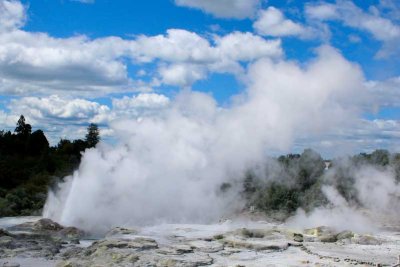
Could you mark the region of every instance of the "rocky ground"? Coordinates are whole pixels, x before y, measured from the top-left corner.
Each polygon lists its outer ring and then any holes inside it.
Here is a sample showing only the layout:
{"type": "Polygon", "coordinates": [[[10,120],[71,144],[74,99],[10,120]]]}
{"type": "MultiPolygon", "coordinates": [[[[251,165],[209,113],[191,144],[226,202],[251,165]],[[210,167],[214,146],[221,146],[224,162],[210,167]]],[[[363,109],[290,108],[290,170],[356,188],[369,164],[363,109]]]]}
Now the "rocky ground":
{"type": "Polygon", "coordinates": [[[345,231],[339,232],[327,227],[320,227],[298,231],[293,231],[282,226],[265,222],[236,222],[228,221],[213,225],[165,225],[134,229],[117,227],[108,232],[104,237],[93,240],[88,239],[88,235],[74,227],[64,227],[48,219],[29,218],[20,224],[7,223],[0,224],[4,229],[0,230],[0,266],[51,266],[64,267],[87,266],[192,266],[345,266],[375,266],[379,263],[383,266],[394,266],[400,253],[400,232],[393,231],[370,235],[345,231]]]}

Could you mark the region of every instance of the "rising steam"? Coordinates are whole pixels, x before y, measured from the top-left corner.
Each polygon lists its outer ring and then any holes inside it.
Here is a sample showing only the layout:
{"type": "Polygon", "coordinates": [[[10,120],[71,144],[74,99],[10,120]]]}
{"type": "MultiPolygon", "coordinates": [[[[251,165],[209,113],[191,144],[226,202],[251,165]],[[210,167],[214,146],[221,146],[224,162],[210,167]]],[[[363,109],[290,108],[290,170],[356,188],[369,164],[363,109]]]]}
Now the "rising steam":
{"type": "Polygon", "coordinates": [[[219,219],[221,215],[228,214],[241,207],[238,195],[239,187],[223,194],[219,189],[222,183],[241,177],[246,169],[264,160],[267,154],[273,151],[285,152],[289,150],[297,138],[327,133],[357,119],[364,100],[363,74],[358,66],[347,61],[333,48],[325,46],[318,49],[316,59],[301,67],[296,62],[261,59],[250,66],[246,78],[247,90],[233,98],[231,107],[221,109],[210,95],[192,91],[183,91],[159,114],[145,116],[139,119],[128,119],[116,121],[111,125],[119,140],[117,144],[112,146],[104,144],[85,152],[79,170],[65,180],[55,192],[50,192],[45,208],[44,216],[52,218],[66,225],[75,225],[87,230],[96,231],[119,225],[153,224],[160,222],[203,222],[219,219]]]}

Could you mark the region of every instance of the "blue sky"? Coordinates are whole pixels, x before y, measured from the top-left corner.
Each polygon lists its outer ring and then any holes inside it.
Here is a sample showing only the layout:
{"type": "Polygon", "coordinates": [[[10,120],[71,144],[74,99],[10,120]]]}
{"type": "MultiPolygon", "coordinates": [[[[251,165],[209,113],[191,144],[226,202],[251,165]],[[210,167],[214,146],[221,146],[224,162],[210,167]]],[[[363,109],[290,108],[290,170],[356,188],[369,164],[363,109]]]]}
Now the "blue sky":
{"type": "MultiPolygon", "coordinates": [[[[358,107],[360,124],[349,132],[361,140],[357,150],[370,150],[379,146],[396,150],[397,131],[400,127],[399,116],[400,64],[400,4],[395,0],[354,1],[340,0],[335,1],[215,0],[160,0],[152,1],[102,0],[85,1],[59,0],[28,1],[24,0],[0,0],[0,128],[12,130],[20,113],[24,114],[34,127],[44,129],[53,144],[61,138],[81,138],[84,134],[86,125],[91,122],[99,123],[104,129],[104,139],[112,138],[114,132],[109,126],[113,120],[128,116],[134,118],[161,110],[166,104],[164,97],[171,102],[182,89],[204,92],[214,97],[220,107],[229,108],[232,104],[231,97],[247,90],[252,81],[248,79],[248,69],[259,60],[268,58],[276,62],[293,62],[303,69],[316,60],[316,50],[323,45],[333,48],[351,64],[355,64],[362,70],[366,101],[361,104],[355,101],[353,105],[358,107]],[[381,130],[389,133],[382,139],[381,130]],[[123,106],[125,110],[118,110],[117,106],[123,106]]],[[[302,143],[299,147],[311,146],[318,142],[317,138],[307,143],[302,143]]],[[[338,142],[342,137],[335,134],[333,139],[326,142],[338,142]]],[[[329,147],[325,154],[332,154],[329,147]]]]}

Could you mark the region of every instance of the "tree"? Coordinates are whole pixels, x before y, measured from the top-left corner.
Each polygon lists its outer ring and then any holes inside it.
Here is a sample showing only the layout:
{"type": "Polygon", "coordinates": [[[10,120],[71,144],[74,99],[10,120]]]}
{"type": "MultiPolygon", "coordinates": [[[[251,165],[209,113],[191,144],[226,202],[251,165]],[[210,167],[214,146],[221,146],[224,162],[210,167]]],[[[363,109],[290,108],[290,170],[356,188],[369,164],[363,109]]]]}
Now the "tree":
{"type": "Polygon", "coordinates": [[[47,139],[42,130],[38,130],[34,132],[31,135],[29,142],[29,151],[31,155],[39,155],[45,152],[49,149],[49,143],[47,139]]]}
{"type": "Polygon", "coordinates": [[[320,176],[321,177],[323,173],[325,168],[325,164],[321,156],[316,152],[310,149],[305,149],[301,155],[298,164],[299,170],[298,169],[297,183],[303,191],[307,189],[317,182],[320,176]]]}
{"type": "Polygon", "coordinates": [[[25,121],[25,117],[22,115],[21,115],[17,123],[17,127],[15,129],[15,133],[18,135],[27,137],[28,136],[31,134],[32,128],[30,124],[26,124],[25,121]]]}
{"type": "Polygon", "coordinates": [[[85,140],[89,149],[90,148],[97,146],[96,145],[100,140],[100,133],[97,125],[93,123],[92,123],[88,126],[87,131],[87,133],[85,137],[85,140]]]}

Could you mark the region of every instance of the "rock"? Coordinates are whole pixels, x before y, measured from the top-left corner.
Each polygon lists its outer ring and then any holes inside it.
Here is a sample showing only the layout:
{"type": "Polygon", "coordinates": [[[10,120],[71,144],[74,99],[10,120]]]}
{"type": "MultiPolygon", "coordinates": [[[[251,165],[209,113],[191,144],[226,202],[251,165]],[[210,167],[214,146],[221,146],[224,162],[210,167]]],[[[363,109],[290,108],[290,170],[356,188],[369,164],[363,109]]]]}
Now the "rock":
{"type": "Polygon", "coordinates": [[[64,259],[76,258],[80,255],[83,250],[81,247],[71,247],[62,252],[60,256],[64,259]]]}
{"type": "Polygon", "coordinates": [[[73,240],[80,239],[85,235],[84,231],[81,230],[75,227],[66,227],[62,229],[58,232],[58,234],[59,236],[64,239],[73,240]]]}
{"type": "Polygon", "coordinates": [[[20,267],[20,264],[18,263],[10,262],[6,262],[1,266],[6,267],[20,267]]]}
{"type": "Polygon", "coordinates": [[[274,251],[282,251],[287,249],[289,245],[287,244],[289,243],[284,240],[276,241],[254,242],[250,241],[252,240],[225,240],[224,243],[225,246],[235,248],[241,248],[253,250],[258,251],[265,251],[269,250],[274,251]]]}
{"type": "Polygon", "coordinates": [[[321,227],[317,227],[304,230],[304,234],[309,235],[315,236],[317,237],[328,234],[331,234],[335,232],[332,228],[324,226],[319,226],[321,227]]]}
{"type": "Polygon", "coordinates": [[[304,240],[303,235],[299,233],[293,233],[293,241],[298,242],[303,242],[304,240]]]}
{"type": "Polygon", "coordinates": [[[56,267],[78,267],[78,266],[80,267],[80,265],[70,262],[61,262],[57,264],[56,267]]]}
{"type": "Polygon", "coordinates": [[[265,235],[262,230],[257,230],[253,229],[251,230],[246,228],[242,228],[244,229],[241,229],[241,235],[247,238],[263,238],[265,235]]]}
{"type": "Polygon", "coordinates": [[[337,240],[337,235],[335,234],[324,234],[326,235],[322,235],[319,237],[319,241],[325,243],[333,243],[337,241],[338,239],[337,240]]]}
{"type": "Polygon", "coordinates": [[[206,242],[208,241],[196,240],[198,241],[193,241],[189,242],[189,245],[196,251],[198,251],[208,253],[213,253],[218,252],[224,249],[224,245],[219,242],[215,241],[206,242]]]}
{"type": "Polygon", "coordinates": [[[370,235],[361,235],[355,234],[353,238],[351,238],[352,243],[362,245],[381,245],[382,243],[382,241],[370,235]]]}
{"type": "Polygon", "coordinates": [[[33,224],[33,229],[37,231],[59,231],[63,229],[64,227],[57,223],[49,219],[44,218],[39,220],[33,224]]]}
{"type": "Polygon", "coordinates": [[[13,244],[13,238],[9,236],[4,236],[0,237],[0,247],[2,248],[6,248],[10,249],[14,247],[13,244]]]}
{"type": "Polygon", "coordinates": [[[111,248],[126,249],[124,248],[143,250],[154,249],[158,248],[158,244],[157,243],[154,239],[148,238],[136,238],[134,239],[107,239],[96,242],[92,244],[91,248],[95,248],[102,247],[111,248]]]}
{"type": "MultiPolygon", "coordinates": [[[[192,254],[188,255],[185,255],[181,257],[161,258],[158,261],[155,265],[156,266],[169,267],[192,267],[203,266],[207,266],[212,264],[214,260],[207,254],[192,254]]],[[[152,266],[154,265],[149,265],[152,266]]]]}
{"type": "Polygon", "coordinates": [[[13,235],[4,229],[0,228],[0,237],[5,236],[11,236],[13,235]]]}
{"type": "Polygon", "coordinates": [[[305,235],[311,235],[311,238],[305,238],[304,241],[311,242],[318,241],[326,243],[333,243],[337,241],[337,234],[334,229],[325,226],[322,226],[318,227],[304,230],[305,235]]]}
{"type": "Polygon", "coordinates": [[[344,231],[340,232],[337,236],[337,240],[350,239],[354,237],[354,233],[350,231],[344,231]]]}
{"type": "Polygon", "coordinates": [[[161,261],[160,259],[158,266],[169,267],[176,267],[178,262],[177,260],[173,259],[162,259],[161,261]]]}
{"type": "Polygon", "coordinates": [[[220,234],[216,234],[218,235],[214,235],[213,238],[215,240],[220,240],[224,238],[224,235],[220,234]]]}
{"type": "Polygon", "coordinates": [[[193,251],[192,247],[191,247],[187,245],[175,245],[157,250],[157,254],[158,253],[166,255],[180,255],[188,253],[192,253],[193,251]]]}
{"type": "Polygon", "coordinates": [[[109,237],[121,235],[137,235],[138,233],[138,231],[134,229],[130,229],[121,227],[116,227],[110,230],[110,231],[106,233],[106,237],[109,237]]]}

